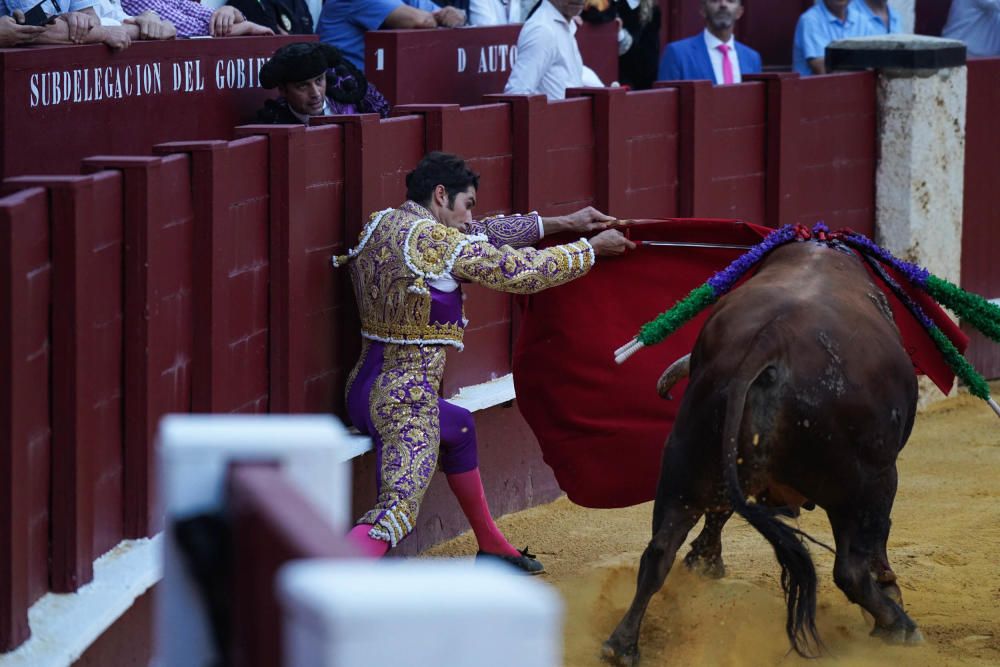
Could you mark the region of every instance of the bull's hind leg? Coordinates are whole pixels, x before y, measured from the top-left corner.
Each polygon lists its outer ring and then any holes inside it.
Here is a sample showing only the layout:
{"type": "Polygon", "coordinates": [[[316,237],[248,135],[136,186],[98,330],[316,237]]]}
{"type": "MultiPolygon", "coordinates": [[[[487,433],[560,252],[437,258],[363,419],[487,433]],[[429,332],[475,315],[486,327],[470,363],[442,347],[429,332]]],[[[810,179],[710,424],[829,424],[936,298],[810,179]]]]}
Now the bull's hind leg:
{"type": "Polygon", "coordinates": [[[639,662],[638,639],[641,623],[650,599],[662,586],[671,568],[677,552],[691,529],[698,520],[700,513],[682,507],[679,503],[671,502],[660,511],[660,506],[654,509],[654,534],[641,559],[638,573],[636,594],[630,607],[611,636],[603,645],[602,656],[611,663],[627,667],[635,666],[639,662]]]}
{"type": "Polygon", "coordinates": [[[872,562],[883,554],[890,526],[889,515],[895,490],[895,470],[889,479],[884,478],[870,488],[879,490],[859,498],[852,506],[828,511],[836,542],[837,550],[834,567],[834,580],[851,601],[859,605],[874,618],[875,626],[872,634],[893,643],[919,643],[923,638],[916,625],[902,608],[872,576],[872,562]]]}
{"type": "Polygon", "coordinates": [[[715,512],[706,512],[705,517],[705,523],[701,532],[692,543],[690,552],[685,557],[684,564],[690,569],[710,578],[717,579],[725,576],[725,568],[722,556],[721,534],[724,526],[732,514],[732,510],[715,512]]]}

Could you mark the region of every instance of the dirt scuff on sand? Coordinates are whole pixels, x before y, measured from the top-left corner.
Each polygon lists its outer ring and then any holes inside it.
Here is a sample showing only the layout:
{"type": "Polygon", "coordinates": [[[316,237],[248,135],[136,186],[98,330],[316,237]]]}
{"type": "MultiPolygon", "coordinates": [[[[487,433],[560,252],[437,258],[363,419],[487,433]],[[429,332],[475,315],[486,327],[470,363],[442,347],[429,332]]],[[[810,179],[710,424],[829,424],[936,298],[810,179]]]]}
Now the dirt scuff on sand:
{"type": "MultiPolygon", "coordinates": [[[[870,625],[832,582],[832,555],[816,547],[811,548],[820,581],[817,623],[828,653],[818,661],[807,661],[788,651],[778,567],[767,541],[736,516],[726,526],[723,538],[727,577],[714,582],[689,573],[679,562],[688,549],[683,547],[663,589],[654,597],[645,618],[639,645],[644,667],[703,665],[742,666],[835,664],[852,667],[895,665],[918,667],[1000,665],[1000,422],[984,403],[966,394],[933,406],[919,414],[915,430],[899,461],[900,477],[888,553],[903,592],[905,607],[927,639],[917,647],[890,646],[868,636],[870,625]]],[[[565,603],[565,666],[601,665],[599,650],[633,598],[638,560],[650,536],[651,504],[616,510],[584,509],[563,498],[547,505],[504,517],[499,524],[516,545],[528,544],[545,564],[548,572],[540,578],[558,588],[565,603]]],[[[804,513],[797,524],[819,540],[834,544],[824,511],[818,510],[804,513]]],[[[433,556],[467,556],[476,549],[470,533],[428,551],[433,556]]],[[[994,395],[1000,394],[1000,385],[993,383],[994,395]]],[[[689,543],[701,528],[690,533],[689,543]]]]}

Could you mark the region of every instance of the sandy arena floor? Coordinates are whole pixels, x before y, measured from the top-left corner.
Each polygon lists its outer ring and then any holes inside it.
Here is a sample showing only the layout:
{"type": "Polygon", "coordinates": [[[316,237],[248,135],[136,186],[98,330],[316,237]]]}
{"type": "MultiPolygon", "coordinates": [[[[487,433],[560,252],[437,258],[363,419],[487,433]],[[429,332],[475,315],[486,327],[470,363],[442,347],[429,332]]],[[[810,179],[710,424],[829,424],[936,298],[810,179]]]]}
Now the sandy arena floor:
{"type": "MultiPolygon", "coordinates": [[[[766,541],[737,516],[730,520],[723,534],[727,578],[717,581],[701,580],[677,563],[645,617],[640,644],[643,666],[680,665],[746,666],[832,664],[854,667],[892,665],[911,667],[1000,665],[1000,420],[978,399],[965,395],[938,404],[919,414],[913,435],[900,458],[900,480],[889,547],[889,558],[898,576],[907,611],[921,628],[927,641],[918,647],[889,646],[868,636],[870,628],[859,610],[832,584],[832,555],[813,546],[812,550],[820,579],[818,627],[830,655],[818,661],[808,661],[788,652],[778,566],[766,541]]],[[[502,518],[500,526],[516,545],[528,544],[546,565],[547,573],[539,577],[558,588],[565,602],[565,666],[600,665],[599,650],[633,598],[638,559],[650,536],[651,504],[619,510],[585,510],[563,498],[547,505],[502,518]]],[[[799,526],[817,538],[832,544],[828,521],[821,509],[803,513],[799,526]]],[[[426,555],[467,556],[476,550],[470,532],[431,550],[426,555]]],[[[1000,394],[1000,385],[994,383],[994,395],[1000,394]]]]}

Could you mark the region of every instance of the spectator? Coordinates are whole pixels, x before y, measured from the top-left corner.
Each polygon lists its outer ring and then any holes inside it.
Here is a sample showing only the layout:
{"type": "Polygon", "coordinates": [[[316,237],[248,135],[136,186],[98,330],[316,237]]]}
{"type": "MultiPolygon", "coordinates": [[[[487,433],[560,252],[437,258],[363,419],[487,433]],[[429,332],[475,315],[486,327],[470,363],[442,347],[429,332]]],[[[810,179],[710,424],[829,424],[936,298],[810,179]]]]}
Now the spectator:
{"type": "Polygon", "coordinates": [[[150,11],[154,12],[160,17],[171,22],[175,26],[178,37],[192,37],[209,36],[216,37],[262,35],[273,35],[273,30],[247,20],[240,10],[230,6],[223,6],[214,10],[193,0],[121,0],[124,11],[133,16],[138,16],[150,11]]]}
{"type": "Polygon", "coordinates": [[[273,124],[308,124],[309,117],[353,113],[377,113],[387,118],[390,106],[385,99],[350,62],[345,59],[335,47],[319,42],[303,42],[290,44],[280,47],[260,70],[261,85],[266,89],[278,88],[281,95],[277,100],[268,100],[258,114],[259,122],[273,124]]]}
{"type": "Polygon", "coordinates": [[[866,35],[896,34],[901,32],[900,16],[889,5],[887,0],[853,0],[852,5],[860,19],[862,33],[866,35]]]}
{"type": "Polygon", "coordinates": [[[717,84],[741,83],[743,75],[761,73],[762,61],[758,52],[735,40],[733,33],[736,22],[742,17],[744,10],[741,0],[701,0],[701,13],[705,19],[705,29],[701,34],[666,45],[660,62],[658,78],[662,80],[711,80],[717,84]]]}
{"type": "Polygon", "coordinates": [[[430,0],[327,0],[322,9],[316,31],[321,41],[337,47],[346,58],[360,70],[364,72],[364,36],[367,31],[380,29],[428,29],[438,27],[456,27],[466,24],[466,13],[452,6],[439,7],[430,0]]]}
{"type": "Polygon", "coordinates": [[[953,0],[943,32],[943,37],[962,41],[966,43],[969,56],[1000,56],[1000,0],[953,0]]]}
{"type": "Polygon", "coordinates": [[[521,15],[522,7],[520,0],[469,0],[469,9],[468,14],[469,24],[473,26],[488,26],[521,23],[526,19],[521,15]]]}
{"type": "Polygon", "coordinates": [[[176,36],[176,28],[171,22],[160,19],[156,13],[150,10],[136,16],[131,16],[124,12],[119,0],[99,0],[94,7],[102,26],[125,26],[131,40],[152,40],[171,39],[176,36]]]}
{"type": "Polygon", "coordinates": [[[793,44],[793,70],[804,76],[825,73],[825,49],[831,42],[847,38],[865,35],[864,26],[858,14],[857,8],[853,6],[851,0],[819,0],[816,4],[800,16],[795,32],[793,44]]]}
{"type": "Polygon", "coordinates": [[[276,34],[314,34],[313,17],[305,0],[228,0],[227,5],[234,7],[244,14],[247,20],[271,29],[276,34]]]}
{"type": "Polygon", "coordinates": [[[580,16],[585,22],[599,24],[618,21],[619,67],[618,82],[628,86],[633,89],[649,89],[656,78],[659,49],[659,30],[661,22],[660,10],[655,0],[587,0],[586,7],[580,16]]]}
{"type": "Polygon", "coordinates": [[[550,101],[564,99],[566,88],[589,86],[604,86],[596,74],[584,65],[575,37],[577,25],[574,19],[583,10],[583,0],[543,0],[525,23],[520,33],[517,45],[517,59],[513,67],[504,92],[508,94],[545,94],[550,101]]]}
{"type": "Polygon", "coordinates": [[[45,31],[45,27],[24,25],[24,15],[20,10],[16,10],[12,16],[5,15],[0,17],[0,48],[6,48],[33,42],[45,31]]]}
{"type": "MultiPolygon", "coordinates": [[[[102,26],[95,8],[98,0],[65,0],[61,3],[48,3],[42,7],[48,16],[54,17],[31,42],[39,44],[75,44],[104,43],[114,50],[119,51],[128,47],[131,43],[130,29],[120,26],[102,26]]],[[[17,13],[22,16],[37,4],[37,0],[0,0],[0,16],[13,16],[17,13]]]]}

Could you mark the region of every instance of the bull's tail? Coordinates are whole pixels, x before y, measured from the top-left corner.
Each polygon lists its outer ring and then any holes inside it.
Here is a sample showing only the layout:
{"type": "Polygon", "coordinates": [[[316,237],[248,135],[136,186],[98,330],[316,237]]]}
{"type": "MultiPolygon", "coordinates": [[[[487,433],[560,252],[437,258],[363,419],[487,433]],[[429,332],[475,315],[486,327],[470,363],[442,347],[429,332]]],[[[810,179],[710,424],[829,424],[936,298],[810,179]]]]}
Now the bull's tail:
{"type": "Polygon", "coordinates": [[[777,358],[776,354],[750,352],[730,385],[723,429],[723,471],[726,488],[733,509],[770,542],[782,570],[781,581],[787,606],[786,631],[793,649],[804,657],[816,657],[822,646],[815,623],[817,578],[810,554],[794,529],[777,518],[775,510],[756,504],[748,503],[741,487],[738,472],[738,442],[747,395],[751,386],[765,373],[771,373],[777,358]]]}

